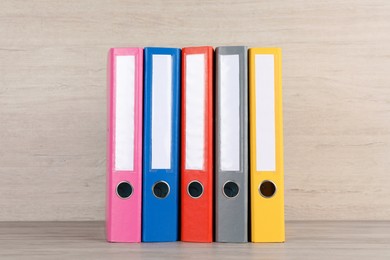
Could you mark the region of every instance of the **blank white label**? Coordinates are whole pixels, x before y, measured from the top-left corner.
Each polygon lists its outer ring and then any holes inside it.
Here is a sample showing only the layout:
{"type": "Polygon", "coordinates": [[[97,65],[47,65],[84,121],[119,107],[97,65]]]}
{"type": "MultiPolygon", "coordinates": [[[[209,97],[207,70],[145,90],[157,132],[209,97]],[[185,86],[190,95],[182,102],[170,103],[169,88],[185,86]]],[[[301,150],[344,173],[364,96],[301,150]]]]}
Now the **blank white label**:
{"type": "Polygon", "coordinates": [[[152,151],[152,169],[171,169],[171,150],[172,106],[172,55],[153,55],[152,84],[152,141],[151,149],[152,151]]]}
{"type": "Polygon", "coordinates": [[[186,73],[185,77],[186,83],[186,126],[185,130],[186,138],[186,149],[185,168],[191,170],[204,170],[204,148],[205,120],[205,59],[204,54],[192,54],[186,56],[186,73]]]}
{"type": "Polygon", "coordinates": [[[220,55],[220,100],[219,104],[220,116],[219,137],[220,135],[220,166],[222,171],[240,171],[240,83],[239,79],[240,79],[239,55],[220,55]]]}
{"type": "Polygon", "coordinates": [[[134,109],[135,75],[135,56],[116,56],[115,65],[116,70],[115,75],[115,154],[115,170],[129,171],[133,171],[134,167],[134,109]]]}
{"type": "Polygon", "coordinates": [[[275,171],[276,167],[275,140],[275,101],[274,92],[275,88],[274,75],[274,55],[270,54],[257,54],[255,57],[255,86],[256,108],[256,165],[257,171],[275,171]]]}

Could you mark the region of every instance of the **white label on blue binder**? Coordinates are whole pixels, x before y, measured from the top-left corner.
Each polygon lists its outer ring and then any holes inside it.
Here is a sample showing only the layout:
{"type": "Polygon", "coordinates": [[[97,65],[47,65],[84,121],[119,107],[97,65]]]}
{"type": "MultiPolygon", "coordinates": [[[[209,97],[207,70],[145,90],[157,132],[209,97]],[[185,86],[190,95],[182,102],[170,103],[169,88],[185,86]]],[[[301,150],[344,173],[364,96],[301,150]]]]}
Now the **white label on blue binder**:
{"type": "Polygon", "coordinates": [[[151,147],[152,155],[152,169],[171,169],[171,144],[172,112],[172,55],[153,55],[152,82],[152,125],[151,123],[152,131],[152,143],[151,147]]]}
{"type": "Polygon", "coordinates": [[[219,101],[220,118],[219,134],[220,138],[220,166],[222,171],[240,171],[240,84],[239,80],[240,74],[239,59],[239,55],[220,55],[220,103],[219,101]]]}
{"type": "Polygon", "coordinates": [[[275,171],[276,167],[275,140],[275,96],[274,92],[275,88],[274,79],[274,55],[270,54],[257,54],[255,57],[255,76],[256,120],[256,165],[257,171],[275,171]]]}
{"type": "Polygon", "coordinates": [[[115,64],[115,170],[131,171],[134,170],[134,115],[135,81],[135,56],[117,56],[115,64]]]}
{"type": "Polygon", "coordinates": [[[186,125],[185,129],[186,139],[186,149],[185,168],[191,170],[204,170],[204,156],[205,108],[205,59],[204,54],[192,54],[186,56],[186,73],[185,77],[186,85],[186,112],[186,125]]]}

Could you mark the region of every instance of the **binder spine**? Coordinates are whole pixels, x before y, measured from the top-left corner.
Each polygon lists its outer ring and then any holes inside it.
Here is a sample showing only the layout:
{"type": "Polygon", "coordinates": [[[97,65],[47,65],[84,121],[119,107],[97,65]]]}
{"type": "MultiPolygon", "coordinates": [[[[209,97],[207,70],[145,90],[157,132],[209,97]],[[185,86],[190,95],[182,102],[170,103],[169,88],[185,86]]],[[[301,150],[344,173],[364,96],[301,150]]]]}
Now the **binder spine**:
{"type": "Polygon", "coordinates": [[[144,104],[144,123],[143,190],[143,224],[142,241],[147,242],[165,242],[178,240],[179,220],[178,204],[179,198],[179,155],[180,91],[180,49],[174,48],[158,48],[150,47],[145,49],[145,72],[144,83],[145,87],[144,104]]]}
{"type": "Polygon", "coordinates": [[[106,215],[106,230],[107,240],[111,242],[140,242],[141,238],[141,229],[142,167],[142,104],[143,48],[114,48],[109,51],[108,60],[108,102],[107,160],[107,182],[106,215]]]}
{"type": "Polygon", "coordinates": [[[250,77],[250,170],[251,210],[251,234],[252,242],[285,242],[284,206],[284,185],[283,152],[283,135],[282,102],[281,59],[281,50],[278,48],[253,48],[249,50],[250,77]]]}
{"type": "Polygon", "coordinates": [[[212,242],[213,238],[213,76],[213,55],[214,51],[212,47],[190,47],[182,49],[182,104],[181,163],[181,240],[192,242],[212,242]]]}
{"type": "Polygon", "coordinates": [[[217,242],[248,242],[248,174],[248,110],[247,55],[247,47],[243,46],[232,46],[230,47],[217,47],[216,52],[216,152],[216,180],[215,191],[216,201],[215,224],[215,237],[217,242]]]}

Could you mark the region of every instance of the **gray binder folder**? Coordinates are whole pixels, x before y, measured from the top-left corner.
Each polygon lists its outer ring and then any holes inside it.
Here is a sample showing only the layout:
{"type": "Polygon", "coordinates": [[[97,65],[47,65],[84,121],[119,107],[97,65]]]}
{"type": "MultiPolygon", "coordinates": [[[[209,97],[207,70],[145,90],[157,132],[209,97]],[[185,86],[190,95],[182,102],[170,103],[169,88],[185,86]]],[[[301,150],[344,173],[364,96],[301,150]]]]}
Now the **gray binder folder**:
{"type": "Polygon", "coordinates": [[[215,238],[216,242],[248,242],[248,237],[248,138],[248,89],[247,74],[248,72],[247,47],[243,46],[216,47],[216,50],[216,152],[216,182],[215,238]]]}

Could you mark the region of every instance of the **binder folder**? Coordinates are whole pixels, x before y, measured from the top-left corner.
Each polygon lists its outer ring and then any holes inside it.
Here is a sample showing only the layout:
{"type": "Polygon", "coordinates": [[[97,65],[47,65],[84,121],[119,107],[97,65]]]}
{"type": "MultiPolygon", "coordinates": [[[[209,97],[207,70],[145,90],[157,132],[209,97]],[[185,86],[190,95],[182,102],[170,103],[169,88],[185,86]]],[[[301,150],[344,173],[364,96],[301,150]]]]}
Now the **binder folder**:
{"type": "Polygon", "coordinates": [[[142,166],[142,122],[143,50],[140,48],[114,48],[109,51],[108,64],[108,103],[107,170],[106,233],[108,242],[140,242],[141,238],[141,230],[142,166]]]}
{"type": "Polygon", "coordinates": [[[212,47],[190,47],[182,49],[182,109],[181,156],[181,240],[191,242],[212,242],[213,238],[213,77],[213,54],[214,52],[212,47]]]}
{"type": "Polygon", "coordinates": [[[144,133],[143,168],[143,192],[142,241],[147,242],[155,242],[178,241],[178,236],[179,214],[178,210],[179,202],[179,130],[180,67],[180,49],[174,48],[150,48],[144,48],[145,65],[144,84],[144,133]]]}
{"type": "Polygon", "coordinates": [[[281,66],[281,50],[278,48],[250,48],[249,53],[250,103],[250,183],[251,205],[251,234],[252,242],[284,242],[285,238],[284,211],[283,149],[282,93],[281,66]]]}
{"type": "Polygon", "coordinates": [[[247,47],[241,46],[235,47],[220,47],[216,48],[216,154],[216,183],[215,190],[216,200],[215,223],[215,237],[217,242],[248,242],[248,236],[248,150],[248,94],[247,71],[247,47]]]}

